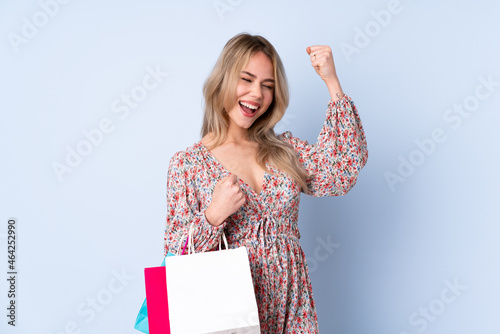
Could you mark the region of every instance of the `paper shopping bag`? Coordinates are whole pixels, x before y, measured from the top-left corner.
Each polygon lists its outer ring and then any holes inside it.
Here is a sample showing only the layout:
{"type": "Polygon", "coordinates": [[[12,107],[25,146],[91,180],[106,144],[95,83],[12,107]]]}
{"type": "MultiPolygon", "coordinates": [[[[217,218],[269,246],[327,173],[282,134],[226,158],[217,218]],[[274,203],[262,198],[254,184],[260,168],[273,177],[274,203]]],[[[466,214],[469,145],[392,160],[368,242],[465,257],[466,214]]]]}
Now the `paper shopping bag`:
{"type": "Polygon", "coordinates": [[[159,267],[145,268],[146,297],[147,307],[147,317],[149,334],[170,334],[168,302],[165,268],[166,267],[163,266],[159,267]]]}
{"type": "MultiPolygon", "coordinates": [[[[165,258],[166,286],[166,293],[168,290],[168,313],[170,333],[175,334],[201,334],[205,333],[244,334],[260,334],[258,312],[247,252],[245,246],[235,249],[230,249],[165,258]]],[[[152,330],[151,318],[150,323],[150,333],[155,334],[152,330]]],[[[148,311],[150,307],[148,303],[148,311]]]]}
{"type": "MultiPolygon", "coordinates": [[[[149,333],[148,314],[147,306],[147,302],[146,297],[143,303],[136,318],[134,328],[142,332],[147,334],[149,333]]],[[[153,275],[159,271],[152,271],[148,273],[145,272],[145,276],[153,280],[153,281],[150,285],[150,290],[156,284],[152,283],[159,280],[153,275]]],[[[165,258],[171,256],[175,255],[169,251],[161,263],[161,267],[165,265],[165,258]]],[[[160,272],[162,272],[162,276],[166,276],[164,270],[160,272]]]]}

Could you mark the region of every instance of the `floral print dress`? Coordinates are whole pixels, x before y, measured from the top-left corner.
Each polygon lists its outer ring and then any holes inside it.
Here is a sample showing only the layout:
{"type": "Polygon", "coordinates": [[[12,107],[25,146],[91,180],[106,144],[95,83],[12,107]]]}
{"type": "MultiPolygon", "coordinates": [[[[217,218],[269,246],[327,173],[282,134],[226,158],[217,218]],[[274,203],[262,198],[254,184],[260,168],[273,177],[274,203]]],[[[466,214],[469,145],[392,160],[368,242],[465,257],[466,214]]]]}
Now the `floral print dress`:
{"type": "MultiPolygon", "coordinates": [[[[215,184],[229,173],[200,141],[174,155],[169,164],[167,183],[167,217],[165,235],[165,253],[177,250],[183,236],[187,235],[189,227],[194,222],[195,231],[193,235],[196,252],[216,250],[223,230],[227,238],[230,249],[245,246],[248,252],[258,308],[262,333],[319,333],[315,304],[304,252],[299,243],[298,212],[301,189],[292,178],[267,162],[261,192],[257,193],[248,185],[240,179],[240,185],[246,196],[246,202],[239,210],[230,216],[218,227],[211,226],[205,218],[204,212],[210,203],[215,184]]],[[[367,148],[365,134],[356,108],[350,97],[346,96],[339,100],[329,102],[325,121],[315,146],[294,137],[289,131],[279,135],[280,139],[292,145],[305,169],[310,176],[307,182],[308,188],[303,191],[311,196],[334,196],[346,194],[354,185],[361,169],[367,162],[367,148]]]]}

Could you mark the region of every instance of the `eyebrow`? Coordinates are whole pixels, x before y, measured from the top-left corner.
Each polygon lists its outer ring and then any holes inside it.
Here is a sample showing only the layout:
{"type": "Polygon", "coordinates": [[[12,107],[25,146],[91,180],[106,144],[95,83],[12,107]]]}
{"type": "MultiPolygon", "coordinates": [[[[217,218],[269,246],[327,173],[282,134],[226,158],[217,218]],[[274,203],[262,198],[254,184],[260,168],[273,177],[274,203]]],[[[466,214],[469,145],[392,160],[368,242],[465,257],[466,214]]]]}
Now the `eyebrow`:
{"type": "MultiPolygon", "coordinates": [[[[241,71],[241,73],[244,73],[253,78],[255,78],[257,77],[253,74],[249,72],[245,71],[241,71]]],[[[263,82],[270,82],[275,83],[275,80],[273,79],[264,79],[263,82]]]]}

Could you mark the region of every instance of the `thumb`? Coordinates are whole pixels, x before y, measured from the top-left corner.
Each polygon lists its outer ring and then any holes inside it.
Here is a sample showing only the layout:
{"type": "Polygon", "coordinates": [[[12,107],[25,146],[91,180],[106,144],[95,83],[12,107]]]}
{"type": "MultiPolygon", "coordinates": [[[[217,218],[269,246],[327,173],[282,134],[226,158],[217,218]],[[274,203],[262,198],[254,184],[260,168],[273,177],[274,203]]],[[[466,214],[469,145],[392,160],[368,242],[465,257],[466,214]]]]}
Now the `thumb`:
{"type": "Polygon", "coordinates": [[[231,173],[231,174],[228,175],[227,180],[232,184],[236,183],[238,179],[236,175],[231,173]]]}
{"type": "Polygon", "coordinates": [[[311,52],[311,47],[307,47],[306,50],[306,51],[309,55],[311,52]]]}
{"type": "Polygon", "coordinates": [[[228,175],[219,180],[218,183],[223,183],[227,181],[231,176],[231,174],[228,174],[228,175]]]}

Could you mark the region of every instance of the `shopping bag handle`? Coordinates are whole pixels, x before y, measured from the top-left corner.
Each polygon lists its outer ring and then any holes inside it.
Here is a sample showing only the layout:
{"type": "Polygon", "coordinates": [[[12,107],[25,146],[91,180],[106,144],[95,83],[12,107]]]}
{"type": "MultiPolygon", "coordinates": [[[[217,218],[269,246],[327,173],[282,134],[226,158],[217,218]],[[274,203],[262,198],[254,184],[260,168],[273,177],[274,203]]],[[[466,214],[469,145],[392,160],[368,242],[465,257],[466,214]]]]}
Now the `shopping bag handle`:
{"type": "MultiPolygon", "coordinates": [[[[194,238],[193,237],[194,230],[194,226],[193,222],[190,226],[188,233],[187,238],[186,244],[183,249],[182,253],[183,255],[187,244],[187,254],[195,254],[194,244],[193,242],[194,238]]],[[[219,250],[223,249],[222,248],[222,241],[224,241],[225,249],[228,249],[228,243],[224,231],[222,231],[222,235],[220,240],[219,238],[219,250]]],[[[179,255],[180,248],[184,239],[183,236],[180,243],[179,242],[179,247],[177,253],[179,255]]]]}
{"type": "Polygon", "coordinates": [[[219,250],[221,250],[221,244],[222,240],[224,241],[225,249],[228,249],[228,244],[224,231],[222,231],[222,236],[220,240],[219,238],[219,250]]]}

